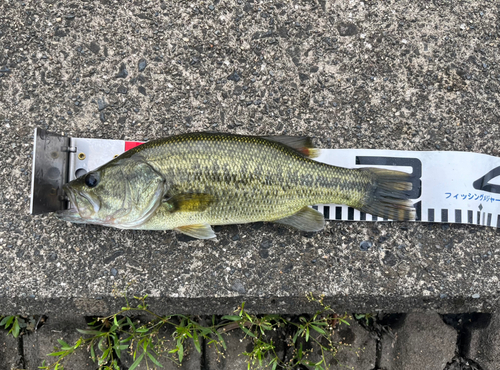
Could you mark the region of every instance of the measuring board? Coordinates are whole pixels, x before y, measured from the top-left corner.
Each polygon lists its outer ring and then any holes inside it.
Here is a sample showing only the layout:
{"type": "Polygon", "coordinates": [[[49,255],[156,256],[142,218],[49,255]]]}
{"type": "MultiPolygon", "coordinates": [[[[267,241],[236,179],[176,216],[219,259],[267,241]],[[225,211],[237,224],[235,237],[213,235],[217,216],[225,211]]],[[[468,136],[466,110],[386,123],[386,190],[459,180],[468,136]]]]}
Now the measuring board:
{"type": "MultiPolygon", "coordinates": [[[[416,211],[416,221],[427,222],[462,223],[500,227],[500,158],[483,154],[463,152],[377,150],[356,149],[322,149],[316,161],[347,168],[376,167],[403,171],[411,174],[412,188],[408,197],[413,201],[416,211]]],[[[37,129],[35,133],[31,203],[31,214],[38,214],[51,212],[68,208],[67,200],[62,192],[62,185],[106,163],[123,152],[141,144],[142,142],[100,139],[72,138],[37,129]]],[[[326,220],[349,221],[383,221],[384,219],[369,215],[344,205],[330,204],[312,206],[325,215],[326,220]]]]}
{"type": "MultiPolygon", "coordinates": [[[[330,149],[322,150],[320,156],[316,160],[333,165],[351,168],[376,167],[403,171],[412,175],[412,189],[408,198],[413,201],[416,212],[416,221],[452,223],[464,223],[500,227],[500,181],[494,177],[500,176],[500,158],[483,154],[463,152],[376,150],[355,149],[330,149]]],[[[331,204],[315,206],[328,220],[377,221],[383,220],[343,205],[335,205],[331,204]]]]}

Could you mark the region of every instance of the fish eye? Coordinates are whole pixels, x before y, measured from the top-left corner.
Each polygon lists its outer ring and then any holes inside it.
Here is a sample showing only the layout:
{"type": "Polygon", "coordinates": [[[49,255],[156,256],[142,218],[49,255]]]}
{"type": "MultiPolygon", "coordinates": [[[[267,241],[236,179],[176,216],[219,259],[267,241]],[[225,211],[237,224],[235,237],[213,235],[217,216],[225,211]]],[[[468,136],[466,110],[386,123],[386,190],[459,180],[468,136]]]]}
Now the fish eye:
{"type": "Polygon", "coordinates": [[[99,181],[99,176],[95,173],[88,173],[85,178],[85,183],[88,187],[92,188],[98,185],[99,181]]]}

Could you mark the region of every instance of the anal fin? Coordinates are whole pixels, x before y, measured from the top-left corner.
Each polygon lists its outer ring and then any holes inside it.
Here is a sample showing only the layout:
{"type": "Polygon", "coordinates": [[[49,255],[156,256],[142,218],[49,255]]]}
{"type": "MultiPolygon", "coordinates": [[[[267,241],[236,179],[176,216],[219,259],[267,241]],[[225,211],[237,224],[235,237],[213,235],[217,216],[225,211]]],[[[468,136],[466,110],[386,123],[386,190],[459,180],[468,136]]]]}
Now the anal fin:
{"type": "Polygon", "coordinates": [[[215,238],[216,236],[213,230],[210,225],[206,224],[194,224],[196,225],[191,225],[181,226],[174,229],[178,231],[194,238],[201,239],[206,239],[215,238]]]}
{"type": "Polygon", "coordinates": [[[276,223],[287,225],[302,231],[311,232],[321,231],[324,227],[324,216],[319,212],[313,209],[306,206],[293,215],[274,221],[276,223]]]}

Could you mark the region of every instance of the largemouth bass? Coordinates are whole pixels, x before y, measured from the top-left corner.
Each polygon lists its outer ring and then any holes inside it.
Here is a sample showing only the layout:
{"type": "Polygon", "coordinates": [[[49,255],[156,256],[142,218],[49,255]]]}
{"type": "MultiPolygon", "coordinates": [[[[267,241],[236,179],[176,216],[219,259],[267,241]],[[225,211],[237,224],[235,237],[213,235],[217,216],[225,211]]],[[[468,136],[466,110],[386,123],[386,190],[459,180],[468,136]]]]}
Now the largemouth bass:
{"type": "Polygon", "coordinates": [[[58,214],[60,218],[71,222],[95,224],[125,229],[160,230],[176,230],[196,238],[215,238],[211,225],[239,224],[263,221],[275,222],[306,231],[318,231],[324,228],[324,215],[307,206],[315,204],[345,204],[366,213],[395,220],[414,220],[415,212],[411,202],[406,199],[411,186],[409,175],[403,172],[373,168],[349,169],[329,165],[311,160],[317,152],[308,138],[283,136],[277,137],[240,136],[221,133],[190,133],[147,142],[126,152],[97,169],[65,185],[64,189],[74,207],[58,214]]]}

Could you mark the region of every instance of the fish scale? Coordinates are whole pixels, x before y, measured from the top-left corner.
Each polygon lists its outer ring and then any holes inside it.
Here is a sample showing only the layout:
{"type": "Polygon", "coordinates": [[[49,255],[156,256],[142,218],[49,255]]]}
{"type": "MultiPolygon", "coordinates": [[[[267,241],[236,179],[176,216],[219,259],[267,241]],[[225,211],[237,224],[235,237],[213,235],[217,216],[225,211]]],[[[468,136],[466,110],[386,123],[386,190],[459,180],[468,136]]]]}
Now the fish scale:
{"type": "Polygon", "coordinates": [[[203,212],[170,214],[168,207],[161,207],[156,214],[143,228],[165,229],[193,223],[207,223],[213,225],[262,221],[272,221],[292,215],[305,206],[312,204],[330,202],[359,204],[371,179],[367,176],[360,176],[355,171],[324,165],[312,160],[281,144],[257,137],[245,137],[222,135],[193,134],[180,137],[167,138],[162,142],[149,146],[145,144],[133,150],[140,154],[160,173],[164,174],[170,186],[174,188],[168,195],[172,197],[184,193],[201,193],[214,195],[216,199],[213,206],[203,212]]]}

